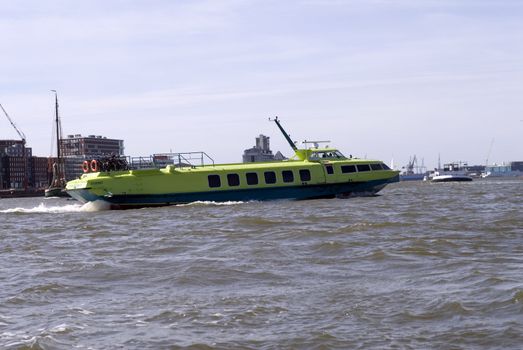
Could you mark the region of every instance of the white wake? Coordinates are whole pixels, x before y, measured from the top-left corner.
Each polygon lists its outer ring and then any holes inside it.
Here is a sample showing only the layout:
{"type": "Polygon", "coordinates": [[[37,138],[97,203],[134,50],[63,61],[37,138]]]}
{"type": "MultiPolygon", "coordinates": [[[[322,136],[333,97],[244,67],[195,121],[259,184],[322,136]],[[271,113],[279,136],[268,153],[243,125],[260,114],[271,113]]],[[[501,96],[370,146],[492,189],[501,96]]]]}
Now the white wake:
{"type": "Polygon", "coordinates": [[[83,212],[93,212],[106,210],[110,209],[110,203],[100,200],[97,201],[85,203],[83,205],[79,203],[63,205],[57,206],[58,205],[52,206],[46,205],[45,203],[41,203],[37,206],[32,208],[27,208],[19,207],[0,210],[0,213],[48,213],[53,214],[60,213],[83,212]]]}
{"type": "Polygon", "coordinates": [[[246,203],[247,202],[239,201],[229,201],[223,202],[205,201],[196,201],[191,203],[183,204],[179,204],[175,206],[190,206],[201,205],[220,206],[226,206],[237,205],[246,203]]]}

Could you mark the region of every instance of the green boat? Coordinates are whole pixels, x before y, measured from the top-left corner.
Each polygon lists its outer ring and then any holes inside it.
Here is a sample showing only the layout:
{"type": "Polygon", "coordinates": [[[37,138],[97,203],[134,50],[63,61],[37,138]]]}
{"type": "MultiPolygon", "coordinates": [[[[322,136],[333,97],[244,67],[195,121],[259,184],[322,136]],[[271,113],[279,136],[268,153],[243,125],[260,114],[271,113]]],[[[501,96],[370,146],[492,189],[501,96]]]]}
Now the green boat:
{"type": "MultiPolygon", "coordinates": [[[[98,168],[95,160],[89,169],[98,170],[84,173],[80,178],[67,183],[66,190],[69,195],[83,203],[101,200],[109,203],[112,209],[122,209],[170,205],[202,201],[224,202],[229,201],[259,201],[283,199],[312,199],[375,195],[388,184],[399,181],[399,172],[392,170],[381,161],[346,157],[335,148],[321,147],[314,141],[305,142],[306,146],[313,142],[314,147],[297,148],[277,119],[273,119],[296,154],[289,160],[251,163],[219,164],[206,164],[192,165],[182,161],[160,168],[119,170],[98,168]]],[[[184,154],[180,153],[175,156],[181,160],[185,159],[184,154]]]]}

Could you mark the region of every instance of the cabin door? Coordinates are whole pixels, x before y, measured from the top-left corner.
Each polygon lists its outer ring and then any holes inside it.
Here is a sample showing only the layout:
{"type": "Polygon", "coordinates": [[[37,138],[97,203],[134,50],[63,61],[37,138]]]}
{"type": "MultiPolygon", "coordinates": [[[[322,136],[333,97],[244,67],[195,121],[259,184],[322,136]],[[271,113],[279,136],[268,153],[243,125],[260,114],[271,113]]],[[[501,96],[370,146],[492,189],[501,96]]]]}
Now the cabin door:
{"type": "Polygon", "coordinates": [[[328,163],[323,163],[323,167],[325,179],[325,183],[334,183],[336,182],[336,178],[334,166],[332,164],[328,163]]]}

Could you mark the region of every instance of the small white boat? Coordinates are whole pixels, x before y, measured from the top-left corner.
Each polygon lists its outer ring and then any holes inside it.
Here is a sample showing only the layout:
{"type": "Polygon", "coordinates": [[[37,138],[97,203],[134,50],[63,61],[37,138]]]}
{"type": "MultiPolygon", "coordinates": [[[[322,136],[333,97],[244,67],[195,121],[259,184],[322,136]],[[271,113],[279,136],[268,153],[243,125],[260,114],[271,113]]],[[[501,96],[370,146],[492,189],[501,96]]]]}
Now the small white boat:
{"type": "Polygon", "coordinates": [[[451,163],[447,164],[444,164],[443,169],[439,169],[431,173],[423,179],[426,181],[437,182],[466,182],[473,181],[473,178],[467,174],[467,170],[463,167],[467,165],[465,163],[462,167],[462,163],[451,163]]]}

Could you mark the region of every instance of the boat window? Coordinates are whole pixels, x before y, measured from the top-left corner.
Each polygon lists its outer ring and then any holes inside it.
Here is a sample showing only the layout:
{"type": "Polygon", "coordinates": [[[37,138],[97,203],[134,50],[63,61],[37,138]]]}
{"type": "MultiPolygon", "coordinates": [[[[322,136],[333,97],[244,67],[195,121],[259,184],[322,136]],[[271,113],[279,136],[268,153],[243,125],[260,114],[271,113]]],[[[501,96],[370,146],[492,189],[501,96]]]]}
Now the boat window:
{"type": "Polygon", "coordinates": [[[274,171],[266,171],[268,172],[264,172],[265,183],[268,184],[272,184],[276,183],[276,176],[274,171]]]}
{"type": "Polygon", "coordinates": [[[390,167],[388,167],[385,163],[381,163],[383,169],[386,170],[391,170],[390,167]]]}
{"type": "Polygon", "coordinates": [[[381,164],[377,163],[374,163],[370,165],[372,170],[382,170],[381,164]]]}
{"type": "Polygon", "coordinates": [[[326,159],[324,158],[331,159],[345,159],[345,158],[342,153],[336,150],[332,150],[334,151],[315,151],[310,154],[309,159],[311,160],[326,159]]]}
{"type": "Polygon", "coordinates": [[[345,157],[341,152],[336,150],[336,151],[333,152],[334,157],[337,158],[345,158],[345,157]]]}
{"type": "Polygon", "coordinates": [[[258,177],[257,173],[246,173],[246,178],[248,186],[249,185],[257,185],[258,183],[258,177]]]}
{"type": "Polygon", "coordinates": [[[370,171],[370,165],[368,164],[358,164],[357,166],[358,172],[361,172],[370,171]]]}
{"type": "Polygon", "coordinates": [[[342,173],[352,173],[356,172],[356,168],[355,165],[344,165],[342,166],[341,167],[342,173]]]}
{"type": "Polygon", "coordinates": [[[239,176],[238,174],[227,174],[227,179],[229,187],[230,186],[238,186],[240,185],[240,181],[239,176]]]}
{"type": "Polygon", "coordinates": [[[328,175],[329,174],[334,174],[334,170],[332,166],[333,165],[327,165],[325,167],[328,175]]]}
{"type": "Polygon", "coordinates": [[[283,180],[285,183],[294,182],[294,176],[292,171],[290,170],[285,170],[281,172],[283,173],[282,174],[283,180]]]}
{"type": "Polygon", "coordinates": [[[300,180],[303,182],[310,181],[311,179],[311,175],[309,170],[307,169],[300,169],[299,172],[300,176],[300,180]]]}
{"type": "Polygon", "coordinates": [[[213,188],[222,186],[221,185],[220,176],[218,175],[209,175],[208,178],[209,187],[213,188]]]}

